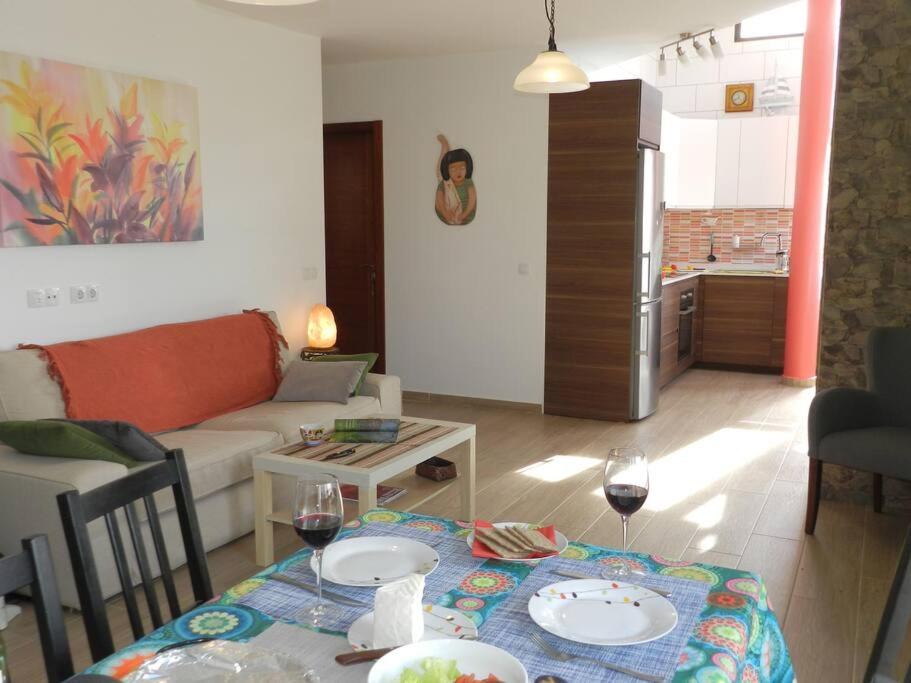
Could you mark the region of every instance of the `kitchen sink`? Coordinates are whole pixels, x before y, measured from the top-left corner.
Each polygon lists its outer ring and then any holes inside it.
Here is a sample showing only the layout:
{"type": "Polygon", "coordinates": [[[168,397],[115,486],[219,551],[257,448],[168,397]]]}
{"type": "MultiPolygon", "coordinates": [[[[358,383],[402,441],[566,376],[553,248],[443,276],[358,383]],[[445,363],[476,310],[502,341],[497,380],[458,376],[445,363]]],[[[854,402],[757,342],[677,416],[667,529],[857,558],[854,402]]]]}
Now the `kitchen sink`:
{"type": "Polygon", "coordinates": [[[704,271],[705,273],[710,274],[733,275],[781,275],[786,274],[782,271],[774,270],[748,269],[713,269],[704,271]]]}

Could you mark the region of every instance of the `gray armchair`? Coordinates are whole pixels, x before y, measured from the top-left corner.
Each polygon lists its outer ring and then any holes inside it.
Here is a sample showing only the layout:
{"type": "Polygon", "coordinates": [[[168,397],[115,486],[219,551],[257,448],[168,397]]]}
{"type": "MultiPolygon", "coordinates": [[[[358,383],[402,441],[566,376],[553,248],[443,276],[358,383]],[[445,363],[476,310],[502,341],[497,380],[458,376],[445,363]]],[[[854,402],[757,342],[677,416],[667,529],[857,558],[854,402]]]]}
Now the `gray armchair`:
{"type": "Polygon", "coordinates": [[[873,473],[874,510],[881,512],[883,476],[911,481],[911,328],[875,328],[869,335],[866,347],[866,365],[868,389],[835,388],[822,391],[814,397],[809,410],[808,435],[809,474],[808,499],[805,531],[810,535],[814,532],[819,505],[823,463],[831,463],[873,473]]]}

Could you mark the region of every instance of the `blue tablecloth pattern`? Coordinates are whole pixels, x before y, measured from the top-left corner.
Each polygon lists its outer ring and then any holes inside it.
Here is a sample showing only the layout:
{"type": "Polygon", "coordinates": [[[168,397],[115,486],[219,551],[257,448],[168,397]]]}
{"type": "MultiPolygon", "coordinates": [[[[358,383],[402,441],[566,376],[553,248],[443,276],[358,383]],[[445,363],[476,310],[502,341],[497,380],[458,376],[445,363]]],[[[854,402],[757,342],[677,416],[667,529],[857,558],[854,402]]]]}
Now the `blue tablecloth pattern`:
{"type": "MultiPolygon", "coordinates": [[[[727,683],[734,680],[749,683],[789,683],[794,680],[794,671],[779,624],[769,604],[766,588],[758,575],[747,572],[577,543],[571,543],[561,556],[596,575],[601,567],[620,560],[635,571],[644,572],[643,586],[655,575],[653,585],[683,579],[702,582],[708,589],[704,603],[679,654],[675,670],[667,678],[674,683],[727,683]]],[[[496,616],[499,607],[521,615],[528,600],[519,589],[532,572],[546,572],[548,563],[530,564],[472,559],[463,540],[472,527],[468,523],[383,509],[371,511],[348,524],[341,535],[404,535],[434,545],[441,556],[441,567],[428,577],[427,600],[462,611],[479,625],[481,640],[485,640],[484,623],[496,616]]],[[[205,636],[244,641],[257,635],[276,621],[293,621],[293,615],[311,599],[301,591],[291,588],[289,592],[267,577],[274,572],[301,573],[301,578],[313,580],[309,565],[310,550],[304,549],[269,567],[213,599],[86,670],[122,678],[167,644],[205,636]],[[291,607],[281,605],[286,598],[291,607]]],[[[330,585],[331,589],[369,602],[370,590],[330,585]]],[[[339,634],[358,616],[369,609],[357,608],[338,627],[339,634]]]]}

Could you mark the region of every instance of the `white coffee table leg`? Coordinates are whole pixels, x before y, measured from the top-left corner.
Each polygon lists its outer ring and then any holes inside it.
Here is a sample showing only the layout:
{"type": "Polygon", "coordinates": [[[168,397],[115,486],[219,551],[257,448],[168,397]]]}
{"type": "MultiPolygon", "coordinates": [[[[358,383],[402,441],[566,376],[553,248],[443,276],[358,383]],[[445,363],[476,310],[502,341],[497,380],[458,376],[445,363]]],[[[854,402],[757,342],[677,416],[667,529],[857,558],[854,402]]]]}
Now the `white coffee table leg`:
{"type": "Polygon", "coordinates": [[[465,470],[461,476],[463,480],[461,483],[461,512],[462,520],[470,522],[475,519],[475,498],[476,476],[475,470],[476,460],[476,437],[472,436],[469,441],[469,448],[465,463],[465,470]]]}
{"type": "Polygon", "coordinates": [[[377,507],[377,486],[374,484],[367,486],[358,486],[358,499],[359,503],[358,510],[360,516],[371,510],[377,507]]]}
{"type": "Polygon", "coordinates": [[[274,547],[273,522],[267,518],[273,513],[272,482],[272,474],[266,471],[254,470],[254,498],[256,563],[260,566],[270,566],[274,561],[274,547]]]}

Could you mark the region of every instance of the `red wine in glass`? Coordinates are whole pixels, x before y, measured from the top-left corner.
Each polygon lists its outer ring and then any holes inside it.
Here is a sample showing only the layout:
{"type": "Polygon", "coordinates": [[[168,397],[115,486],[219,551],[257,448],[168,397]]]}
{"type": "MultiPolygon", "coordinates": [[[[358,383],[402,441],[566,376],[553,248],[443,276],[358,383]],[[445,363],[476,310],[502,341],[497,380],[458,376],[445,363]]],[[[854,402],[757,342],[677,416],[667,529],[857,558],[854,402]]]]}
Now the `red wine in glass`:
{"type": "MultiPolygon", "coordinates": [[[[609,505],[620,515],[622,524],[622,549],[625,555],[629,550],[628,531],[630,516],[643,507],[649,492],[649,479],[647,458],[643,452],[635,448],[611,448],[606,459],[603,481],[603,489],[609,505]]],[[[605,579],[615,580],[626,578],[630,572],[625,557],[616,557],[608,569],[601,573],[605,579]]]]}
{"type": "Polygon", "coordinates": [[[332,514],[314,513],[297,517],[294,521],[294,527],[297,534],[307,546],[316,549],[323,549],[333,541],[340,531],[343,522],[342,517],[332,514]]]}
{"type": "Polygon", "coordinates": [[[320,474],[300,478],[297,482],[293,515],[293,522],[296,532],[306,545],[312,548],[316,559],[317,589],[317,602],[315,606],[303,612],[299,618],[310,626],[321,627],[324,623],[331,608],[325,605],[322,600],[322,563],[324,550],[339,534],[344,518],[342,497],[338,480],[331,474],[320,474]]]}
{"type": "Polygon", "coordinates": [[[605,489],[605,494],[610,505],[618,514],[625,515],[631,515],[639,510],[645,503],[648,493],[648,489],[637,485],[621,484],[609,484],[605,489]]]}

